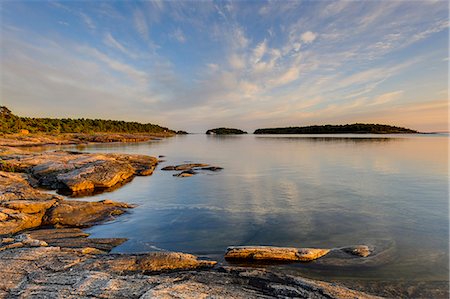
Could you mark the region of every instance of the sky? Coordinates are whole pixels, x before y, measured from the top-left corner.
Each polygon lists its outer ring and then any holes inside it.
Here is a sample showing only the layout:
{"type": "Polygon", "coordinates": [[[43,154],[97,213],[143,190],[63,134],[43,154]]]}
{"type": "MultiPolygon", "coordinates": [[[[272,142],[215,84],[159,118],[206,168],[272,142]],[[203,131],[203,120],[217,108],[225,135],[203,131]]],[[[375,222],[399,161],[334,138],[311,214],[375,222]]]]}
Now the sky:
{"type": "Polygon", "coordinates": [[[369,1],[67,1],[1,1],[0,6],[0,66],[0,104],[9,107],[16,115],[34,117],[102,118],[155,123],[174,129],[200,133],[215,127],[233,127],[251,131],[258,128],[364,122],[404,126],[423,131],[448,131],[449,5],[447,1],[369,1]]]}

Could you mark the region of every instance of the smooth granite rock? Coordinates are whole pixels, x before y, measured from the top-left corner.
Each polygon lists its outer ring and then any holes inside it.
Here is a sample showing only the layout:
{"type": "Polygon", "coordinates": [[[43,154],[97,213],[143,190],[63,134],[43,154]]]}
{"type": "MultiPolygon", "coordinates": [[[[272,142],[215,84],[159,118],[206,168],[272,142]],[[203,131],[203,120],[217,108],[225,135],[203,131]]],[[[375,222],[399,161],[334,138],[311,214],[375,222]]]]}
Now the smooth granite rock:
{"type": "Polygon", "coordinates": [[[280,247],[264,246],[235,246],[233,247],[228,247],[225,256],[226,259],[235,259],[254,260],[277,261],[298,261],[305,262],[314,260],[319,258],[327,254],[331,250],[329,249],[301,248],[280,247]]]}
{"type": "Polygon", "coordinates": [[[153,172],[158,162],[157,158],[141,155],[119,154],[96,154],[62,151],[55,151],[53,152],[34,153],[28,154],[0,155],[1,162],[0,169],[6,171],[13,169],[17,172],[27,172],[36,180],[38,185],[53,189],[67,189],[73,192],[109,188],[115,185],[128,180],[135,175],[151,175],[153,172]]]}
{"type": "Polygon", "coordinates": [[[56,247],[39,247],[37,248],[22,248],[0,252],[0,294],[0,298],[293,298],[376,298],[376,297],[333,284],[280,274],[260,269],[233,267],[210,268],[216,262],[199,260],[192,256],[180,253],[158,253],[139,255],[112,255],[92,254],[86,251],[67,249],[56,247]]]}

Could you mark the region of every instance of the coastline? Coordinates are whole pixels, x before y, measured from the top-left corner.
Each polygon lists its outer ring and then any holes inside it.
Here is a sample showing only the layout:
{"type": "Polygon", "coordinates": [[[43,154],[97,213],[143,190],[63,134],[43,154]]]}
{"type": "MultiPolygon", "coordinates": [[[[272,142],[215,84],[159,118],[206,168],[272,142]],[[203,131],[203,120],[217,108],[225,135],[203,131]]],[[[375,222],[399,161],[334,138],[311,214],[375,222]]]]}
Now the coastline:
{"type": "MultiPolygon", "coordinates": [[[[102,182],[100,187],[113,187],[135,175],[151,175],[158,162],[157,158],[128,155],[111,156],[96,154],[90,157],[72,152],[58,152],[52,156],[47,154],[26,154],[22,145],[3,148],[2,159],[9,165],[2,164],[3,169],[0,174],[6,186],[0,197],[0,205],[10,213],[3,220],[11,222],[1,234],[5,237],[14,237],[3,241],[2,247],[20,243],[0,251],[0,260],[5,268],[11,269],[1,275],[0,297],[26,296],[57,296],[66,295],[79,297],[88,296],[113,298],[120,297],[155,297],[162,298],[185,295],[194,296],[222,296],[230,298],[274,297],[299,296],[314,298],[374,298],[370,295],[333,284],[247,267],[217,265],[215,261],[201,260],[191,255],[178,253],[108,254],[110,250],[125,240],[90,239],[80,229],[117,217],[133,206],[122,203],[107,201],[92,203],[69,200],[43,192],[36,188],[43,185],[51,189],[58,189],[58,184],[69,182],[74,193],[90,186],[84,177],[82,183],[71,177],[54,175],[61,165],[57,163],[60,158],[64,165],[73,164],[89,173],[108,172],[119,169],[119,179],[113,175],[107,183],[102,182]],[[37,182],[35,170],[33,179],[27,173],[31,167],[36,167],[43,171],[37,182]],[[100,160],[112,167],[93,168],[100,160]],[[119,159],[132,160],[130,167],[123,171],[124,161],[119,159]],[[33,159],[18,159],[20,155],[31,155],[33,159]],[[13,165],[14,172],[3,171],[10,170],[13,165]],[[43,174],[53,173],[52,177],[43,174]],[[40,228],[53,228],[46,231],[40,228]],[[111,283],[117,287],[110,288],[111,283]],[[21,150],[15,151],[18,146],[21,150]]],[[[96,181],[98,177],[92,176],[89,180],[96,181]]],[[[43,144],[39,142],[32,147],[43,144]]]]}

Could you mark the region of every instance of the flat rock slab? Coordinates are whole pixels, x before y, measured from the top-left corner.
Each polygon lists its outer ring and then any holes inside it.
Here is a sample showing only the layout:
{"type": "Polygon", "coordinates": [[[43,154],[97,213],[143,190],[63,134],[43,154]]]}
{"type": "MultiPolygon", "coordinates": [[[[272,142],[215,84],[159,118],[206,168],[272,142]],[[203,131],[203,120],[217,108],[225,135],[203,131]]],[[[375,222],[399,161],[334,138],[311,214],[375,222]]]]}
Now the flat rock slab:
{"type": "Polygon", "coordinates": [[[66,248],[94,248],[105,252],[109,252],[115,247],[123,243],[128,240],[125,238],[71,238],[51,239],[49,240],[44,238],[39,240],[46,241],[49,246],[54,246],[66,248]]]}
{"type": "Polygon", "coordinates": [[[61,228],[57,229],[40,229],[29,231],[28,233],[32,238],[41,240],[50,241],[57,239],[85,238],[89,236],[91,234],[86,233],[82,230],[78,228],[61,228]]]}
{"type": "Polygon", "coordinates": [[[115,247],[128,240],[125,238],[86,238],[90,235],[77,228],[61,228],[59,229],[40,229],[27,232],[27,233],[31,238],[45,241],[50,246],[55,246],[65,248],[76,248],[83,249],[87,248],[96,249],[104,253],[109,252],[115,247]]]}
{"type": "Polygon", "coordinates": [[[0,294],[0,298],[290,298],[294,297],[318,299],[329,298],[377,298],[366,294],[332,284],[260,270],[235,267],[224,267],[216,269],[206,268],[204,262],[214,263],[192,258],[192,256],[178,253],[162,253],[150,255],[97,255],[85,254],[79,251],[67,250],[56,247],[41,247],[39,248],[25,248],[0,252],[0,294]],[[165,271],[156,275],[152,270],[159,270],[165,271]],[[152,269],[149,276],[144,269],[152,269]],[[199,268],[194,267],[197,260],[199,268]]]}
{"type": "Polygon", "coordinates": [[[305,262],[314,260],[319,258],[327,254],[331,250],[329,249],[301,248],[278,247],[266,246],[237,246],[233,247],[228,247],[225,257],[227,259],[262,260],[267,261],[298,261],[305,262]]]}
{"type": "Polygon", "coordinates": [[[108,200],[96,202],[89,202],[68,200],[64,200],[59,203],[48,210],[43,218],[43,225],[52,225],[58,227],[87,227],[103,221],[108,220],[113,217],[124,213],[126,209],[134,207],[133,205],[125,204],[127,203],[113,202],[108,200]]]}
{"type": "Polygon", "coordinates": [[[105,189],[128,180],[136,175],[151,175],[158,163],[158,158],[142,155],[120,154],[113,153],[107,154],[101,154],[85,153],[65,151],[56,151],[52,152],[21,154],[0,155],[1,162],[0,169],[4,171],[25,172],[31,174],[33,178],[37,180],[37,184],[44,187],[54,189],[66,189],[74,192],[78,192],[86,190],[105,189]]]}

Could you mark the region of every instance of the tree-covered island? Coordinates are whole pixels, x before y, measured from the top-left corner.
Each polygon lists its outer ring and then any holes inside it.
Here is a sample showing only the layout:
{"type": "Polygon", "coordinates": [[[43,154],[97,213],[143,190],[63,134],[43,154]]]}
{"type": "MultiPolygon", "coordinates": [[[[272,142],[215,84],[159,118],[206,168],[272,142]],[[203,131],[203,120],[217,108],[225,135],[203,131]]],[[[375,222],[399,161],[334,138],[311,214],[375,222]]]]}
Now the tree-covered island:
{"type": "Polygon", "coordinates": [[[242,134],[246,134],[248,133],[244,131],[239,129],[232,128],[228,128],[220,127],[222,128],[218,128],[207,130],[206,133],[208,135],[231,135],[242,134]]]}
{"type": "Polygon", "coordinates": [[[319,125],[299,127],[266,128],[260,129],[255,130],[254,134],[347,134],[351,133],[356,134],[405,134],[419,133],[418,131],[407,128],[400,127],[388,125],[376,124],[372,124],[354,123],[356,124],[336,125],[319,125]]]}

